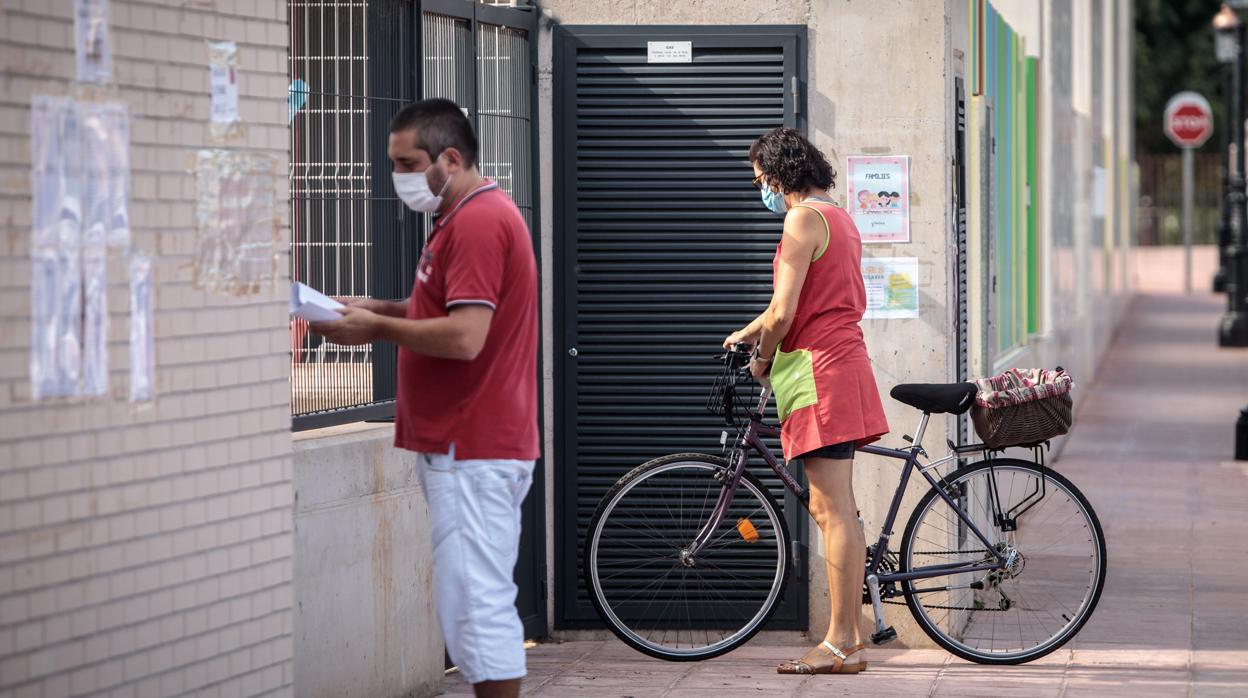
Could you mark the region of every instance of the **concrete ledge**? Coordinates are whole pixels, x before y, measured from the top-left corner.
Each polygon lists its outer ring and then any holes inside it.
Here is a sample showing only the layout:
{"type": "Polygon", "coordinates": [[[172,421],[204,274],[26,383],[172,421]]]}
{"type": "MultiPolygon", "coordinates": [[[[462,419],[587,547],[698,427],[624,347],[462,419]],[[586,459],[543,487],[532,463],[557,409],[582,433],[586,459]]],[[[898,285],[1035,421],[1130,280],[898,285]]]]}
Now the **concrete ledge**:
{"type": "Polygon", "coordinates": [[[426,504],[416,475],[414,455],[393,448],[393,425],[363,423],[299,433],[294,438],[295,532],[295,575],[294,666],[295,694],[301,696],[432,696],[439,692],[443,675],[444,652],[432,598],[432,557],[426,504]]]}

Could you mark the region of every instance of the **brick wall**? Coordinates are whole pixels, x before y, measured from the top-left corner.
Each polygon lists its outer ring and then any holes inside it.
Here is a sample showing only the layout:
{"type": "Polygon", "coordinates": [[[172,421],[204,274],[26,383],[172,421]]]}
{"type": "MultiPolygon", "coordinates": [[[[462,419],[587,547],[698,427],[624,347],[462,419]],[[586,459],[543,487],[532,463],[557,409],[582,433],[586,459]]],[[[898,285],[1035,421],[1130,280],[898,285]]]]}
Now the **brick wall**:
{"type": "Polygon", "coordinates": [[[110,353],[112,398],[31,402],[28,372],[30,337],[30,101],[33,94],[74,95],[72,0],[0,0],[0,315],[0,697],[78,695],[255,695],[291,693],[292,497],[289,423],[288,338],[284,288],[266,287],[259,295],[234,298],[193,289],[190,263],[195,247],[193,153],[208,143],[209,93],[206,40],[235,40],[239,45],[241,109],[245,132],[228,146],[267,153],[278,159],[277,209],[286,241],[286,3],[282,0],[189,0],[173,2],[111,0],[114,85],[102,95],[127,104],[131,117],[131,217],[133,246],[153,256],[157,401],[145,410],[127,404],[129,309],[123,257],[110,254],[110,353]]]}

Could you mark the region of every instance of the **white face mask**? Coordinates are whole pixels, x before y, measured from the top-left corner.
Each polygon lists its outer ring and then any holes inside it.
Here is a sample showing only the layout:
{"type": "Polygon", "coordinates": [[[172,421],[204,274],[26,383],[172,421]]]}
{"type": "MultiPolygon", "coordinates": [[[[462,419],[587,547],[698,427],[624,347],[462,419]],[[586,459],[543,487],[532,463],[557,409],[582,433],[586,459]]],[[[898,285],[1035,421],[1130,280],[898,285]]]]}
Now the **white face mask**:
{"type": "Polygon", "coordinates": [[[414,211],[431,213],[437,211],[442,203],[443,196],[451,181],[449,175],[440,192],[435,195],[429,186],[426,172],[400,173],[392,171],[392,177],[396,193],[403,202],[414,211]]]}

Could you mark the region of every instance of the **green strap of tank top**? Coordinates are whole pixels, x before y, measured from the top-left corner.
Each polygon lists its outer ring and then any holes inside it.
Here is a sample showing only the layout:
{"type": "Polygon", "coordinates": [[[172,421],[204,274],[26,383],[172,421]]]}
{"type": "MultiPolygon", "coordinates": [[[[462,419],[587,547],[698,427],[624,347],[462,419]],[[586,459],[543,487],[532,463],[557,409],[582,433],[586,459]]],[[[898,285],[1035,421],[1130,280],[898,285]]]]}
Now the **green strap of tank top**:
{"type": "Polygon", "coordinates": [[[812,263],[819,260],[827,249],[830,244],[830,226],[824,214],[817,208],[803,202],[794,206],[794,208],[802,207],[810,209],[818,214],[825,227],[825,238],[820,248],[812,258],[812,263]]]}

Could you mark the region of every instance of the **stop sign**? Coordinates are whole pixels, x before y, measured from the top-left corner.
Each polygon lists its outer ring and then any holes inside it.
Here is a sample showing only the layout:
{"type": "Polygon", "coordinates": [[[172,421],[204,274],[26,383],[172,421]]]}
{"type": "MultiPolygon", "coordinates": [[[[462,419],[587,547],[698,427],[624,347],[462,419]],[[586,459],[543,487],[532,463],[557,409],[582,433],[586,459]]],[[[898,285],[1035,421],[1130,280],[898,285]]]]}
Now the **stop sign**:
{"type": "Polygon", "coordinates": [[[1183,148],[1195,148],[1204,144],[1213,133],[1213,117],[1212,110],[1207,100],[1197,92],[1185,91],[1176,94],[1168,101],[1164,114],[1164,131],[1176,146],[1183,148]]]}

